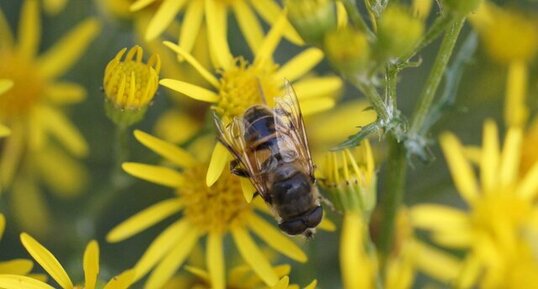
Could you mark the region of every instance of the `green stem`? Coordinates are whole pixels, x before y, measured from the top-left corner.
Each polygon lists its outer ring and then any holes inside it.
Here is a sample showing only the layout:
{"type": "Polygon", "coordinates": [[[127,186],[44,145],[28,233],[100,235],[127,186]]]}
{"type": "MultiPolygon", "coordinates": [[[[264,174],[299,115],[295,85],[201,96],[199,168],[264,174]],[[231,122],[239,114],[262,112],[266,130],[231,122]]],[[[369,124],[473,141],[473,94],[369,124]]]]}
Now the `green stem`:
{"type": "Polygon", "coordinates": [[[357,77],[348,77],[349,82],[353,85],[365,95],[368,99],[380,119],[387,123],[391,120],[391,116],[386,104],[377,90],[370,81],[364,81],[357,77]]]}
{"type": "Polygon", "coordinates": [[[358,10],[356,5],[355,0],[341,0],[347,12],[352,24],[357,27],[361,30],[366,33],[370,40],[374,40],[376,37],[374,33],[372,31],[368,26],[360,14],[359,10],[358,10]]]}
{"type": "Polygon", "coordinates": [[[397,82],[398,68],[393,65],[387,65],[386,70],[385,76],[386,88],[386,92],[385,90],[386,97],[390,102],[390,107],[395,110],[396,110],[397,106],[397,82]]]}
{"type": "Polygon", "coordinates": [[[402,203],[406,179],[406,151],[403,143],[397,141],[395,137],[391,135],[389,140],[390,148],[387,171],[388,172],[387,181],[388,179],[387,189],[382,206],[383,217],[381,225],[382,230],[381,232],[379,245],[380,251],[382,273],[384,275],[388,256],[390,256],[395,232],[395,225],[398,209],[402,203]]]}
{"type": "Polygon", "coordinates": [[[445,71],[447,65],[450,59],[457,40],[466,18],[457,16],[453,20],[449,29],[446,33],[441,44],[440,48],[423,90],[421,94],[419,102],[414,114],[414,117],[411,126],[410,132],[413,133],[420,131],[423,124],[429,111],[438,88],[445,71]]]}

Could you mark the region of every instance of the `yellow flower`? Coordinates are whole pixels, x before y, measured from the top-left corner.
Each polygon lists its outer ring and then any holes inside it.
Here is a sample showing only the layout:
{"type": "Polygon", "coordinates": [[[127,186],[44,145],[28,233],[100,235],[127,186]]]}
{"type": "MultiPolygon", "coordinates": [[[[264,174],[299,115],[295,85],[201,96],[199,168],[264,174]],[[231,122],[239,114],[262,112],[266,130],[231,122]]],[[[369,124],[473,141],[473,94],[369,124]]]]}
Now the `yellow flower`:
{"type": "MultiPolygon", "coordinates": [[[[299,286],[294,284],[289,284],[289,274],[291,270],[291,265],[281,265],[273,267],[273,270],[280,280],[272,287],[265,286],[262,280],[252,272],[251,268],[245,265],[240,265],[234,267],[229,270],[225,288],[244,289],[260,288],[271,289],[299,289],[299,286]]],[[[212,288],[211,280],[208,272],[199,268],[191,266],[186,266],[186,270],[191,273],[192,276],[179,275],[174,277],[163,286],[163,289],[189,289],[193,288],[200,289],[211,289],[212,288]]],[[[317,284],[316,279],[304,289],[315,289],[317,284]]]]}
{"type": "Polygon", "coordinates": [[[503,149],[500,150],[496,125],[491,121],[487,121],[484,126],[483,140],[479,162],[480,180],[476,179],[472,165],[465,156],[462,145],[454,135],[447,133],[441,136],[441,144],[457,189],[469,208],[465,211],[441,205],[429,204],[417,205],[411,209],[411,218],[415,227],[428,230],[433,240],[443,246],[459,249],[465,249],[467,253],[464,266],[458,281],[460,287],[467,288],[478,284],[483,288],[526,288],[516,286],[517,274],[527,277],[537,273],[538,259],[530,248],[535,240],[531,242],[527,236],[532,232],[538,230],[538,207],[535,201],[538,193],[538,164],[533,165],[524,175],[520,176],[519,171],[521,152],[522,132],[520,128],[512,128],[507,131],[503,149]],[[527,260],[523,263],[518,263],[518,260],[527,260]],[[516,266],[522,270],[515,271],[516,266]]]}
{"type": "Polygon", "coordinates": [[[148,106],[153,99],[158,88],[159,74],[161,67],[161,61],[159,55],[153,54],[146,63],[142,63],[143,51],[140,46],[133,46],[125,56],[127,49],[123,49],[106,65],[103,82],[106,99],[105,105],[107,116],[120,126],[129,126],[139,121],[143,118],[148,106]]]}
{"type": "Polygon", "coordinates": [[[505,120],[508,126],[522,126],[526,123],[528,115],[528,110],[526,102],[529,70],[528,65],[534,58],[538,49],[538,25],[536,21],[530,17],[525,16],[522,12],[500,8],[488,2],[484,2],[480,7],[477,12],[471,15],[470,19],[472,23],[478,31],[480,35],[485,48],[492,59],[500,63],[508,66],[508,73],[506,89],[505,112],[505,120]]]}
{"type": "Polygon", "coordinates": [[[0,121],[11,129],[11,135],[6,140],[0,152],[0,187],[9,185],[23,155],[26,151],[38,151],[44,147],[48,141],[47,136],[52,136],[74,155],[81,156],[87,154],[87,144],[71,122],[65,117],[60,108],[65,105],[81,101],[85,95],[84,89],[77,84],[55,80],[60,76],[78,59],[99,30],[99,25],[95,19],[88,19],[78,25],[46,52],[37,57],[41,30],[37,0],[25,0],[22,7],[17,44],[14,40],[4,15],[0,12],[0,78],[7,78],[13,81],[13,87],[0,97],[0,121]]]}
{"type": "MultiPolygon", "coordinates": [[[[177,52],[199,72],[214,89],[208,89],[183,81],[171,79],[164,79],[160,81],[161,85],[182,93],[192,98],[213,104],[212,109],[226,122],[241,114],[250,106],[257,103],[261,103],[264,97],[271,106],[273,99],[283,92],[283,80],[295,81],[294,88],[301,103],[303,114],[308,115],[334,106],[336,96],[342,85],[341,79],[335,76],[319,77],[302,77],[323,59],[323,53],[318,48],[309,48],[280,67],[272,61],[272,55],[278,44],[281,37],[281,33],[286,24],[284,15],[279,19],[263,41],[252,64],[248,64],[243,58],[232,59],[231,55],[223,53],[221,59],[221,65],[220,78],[216,77],[202,66],[190,55],[180,47],[168,42],[164,43],[177,52]]],[[[222,172],[228,160],[229,154],[223,145],[219,143],[214,150],[207,178],[207,185],[213,184],[222,172]]]]}
{"type": "MultiPolygon", "coordinates": [[[[182,211],[182,216],[159,235],[152,243],[134,267],[137,281],[152,270],[144,287],[148,289],[159,288],[167,282],[186,259],[196,244],[205,236],[207,237],[206,248],[206,259],[210,278],[213,288],[222,289],[226,285],[223,239],[226,234],[231,234],[237,249],[245,261],[265,284],[274,285],[279,281],[267,259],[260,250],[250,235],[250,230],[271,247],[283,254],[299,262],[305,262],[307,257],[295,243],[254,212],[254,208],[246,202],[242,194],[240,178],[233,176],[227,171],[211,186],[207,187],[205,181],[207,170],[207,164],[199,161],[187,151],[140,131],[135,131],[135,136],[141,143],[173,164],[183,170],[179,171],[166,167],[135,163],[125,163],[122,168],[130,174],[145,180],[176,189],[177,196],[160,202],[136,214],[113,229],[107,236],[108,242],[116,242],[126,239],[168,217],[182,211]]],[[[270,214],[265,204],[255,202],[257,209],[270,214]]]]}
{"type": "MultiPolygon", "coordinates": [[[[0,79],[0,96],[8,90],[13,86],[13,82],[9,80],[5,79],[0,79]]],[[[10,130],[9,128],[4,126],[0,123],[0,138],[3,137],[4,137],[10,134],[10,130]]]]}
{"type": "Polygon", "coordinates": [[[51,15],[55,15],[57,14],[64,9],[66,5],[68,0],[44,0],[44,8],[47,13],[51,15]]]}
{"type": "MultiPolygon", "coordinates": [[[[26,233],[22,233],[20,237],[23,245],[28,252],[59,285],[63,289],[75,289],[79,288],[90,289],[96,289],[98,280],[99,269],[99,248],[97,241],[92,241],[88,244],[84,253],[83,261],[84,279],[84,284],[74,284],[68,274],[54,255],[36,240],[26,233]]],[[[50,289],[55,288],[44,282],[20,275],[10,274],[0,274],[0,287],[7,289],[34,288],[35,289],[50,289]]],[[[102,289],[126,289],[130,287],[135,273],[130,269],[111,279],[102,289]]]]}
{"type": "MultiPolygon", "coordinates": [[[[178,14],[183,14],[183,22],[179,37],[179,45],[185,51],[190,52],[200,29],[204,24],[207,28],[207,33],[211,55],[215,57],[221,53],[229,53],[227,38],[227,15],[230,10],[234,12],[236,19],[249,47],[254,51],[258,50],[263,34],[262,24],[258,21],[256,13],[269,24],[276,23],[281,10],[276,1],[270,0],[164,0],[159,3],[155,0],[138,0],[130,6],[131,11],[137,11],[151,5],[159,5],[147,27],[145,35],[147,40],[152,40],[158,36],[171,24],[178,14]]],[[[296,43],[301,43],[301,39],[286,20],[286,37],[296,43]]]]}

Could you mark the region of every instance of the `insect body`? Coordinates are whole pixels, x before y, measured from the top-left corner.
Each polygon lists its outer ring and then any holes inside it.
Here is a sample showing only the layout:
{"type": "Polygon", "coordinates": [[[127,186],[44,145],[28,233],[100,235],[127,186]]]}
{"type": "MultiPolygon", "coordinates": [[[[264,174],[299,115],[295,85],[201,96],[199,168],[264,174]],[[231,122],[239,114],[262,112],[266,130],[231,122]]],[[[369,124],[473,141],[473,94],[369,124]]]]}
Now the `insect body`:
{"type": "Polygon", "coordinates": [[[254,105],[247,109],[243,116],[234,118],[226,128],[216,116],[215,121],[220,133],[219,139],[235,157],[231,164],[232,173],[241,176],[250,178],[252,183],[265,202],[271,206],[278,221],[280,229],[291,235],[303,234],[309,238],[315,231],[315,227],[321,222],[323,211],[319,203],[319,193],[315,184],[314,171],[299,104],[291,86],[287,84],[286,93],[282,96],[275,99],[275,107],[271,108],[266,105],[254,105]]]}

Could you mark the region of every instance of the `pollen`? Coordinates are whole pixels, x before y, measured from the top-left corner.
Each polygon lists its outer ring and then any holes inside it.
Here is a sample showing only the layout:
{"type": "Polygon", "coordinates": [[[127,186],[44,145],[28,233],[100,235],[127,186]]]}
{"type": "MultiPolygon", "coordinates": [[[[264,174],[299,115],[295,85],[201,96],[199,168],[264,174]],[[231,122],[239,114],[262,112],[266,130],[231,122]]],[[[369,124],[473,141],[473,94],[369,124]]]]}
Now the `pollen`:
{"type": "Polygon", "coordinates": [[[161,66],[161,62],[158,54],[153,54],[145,64],[143,61],[143,51],[141,47],[135,46],[127,52],[126,48],[122,49],[108,64],[105,70],[103,85],[107,100],[111,102],[116,108],[127,110],[139,110],[147,107],[152,100],[158,88],[159,74],[161,66]]]}
{"type": "Polygon", "coordinates": [[[5,121],[17,117],[21,117],[27,114],[30,110],[40,99],[43,94],[45,86],[45,81],[37,72],[30,60],[15,53],[8,51],[0,51],[0,75],[0,79],[4,78],[11,79],[14,83],[12,88],[1,96],[0,101],[0,119],[5,121]]]}
{"type": "Polygon", "coordinates": [[[225,119],[231,120],[233,117],[241,115],[247,109],[254,104],[267,102],[271,106],[274,99],[280,92],[279,86],[275,76],[278,66],[272,63],[267,63],[264,65],[249,65],[247,61],[242,58],[237,58],[235,66],[225,71],[221,72],[220,87],[219,89],[220,99],[213,108],[219,115],[225,119]]]}
{"type": "Polygon", "coordinates": [[[242,191],[239,178],[232,176],[228,171],[224,172],[216,183],[210,187],[207,187],[205,181],[207,166],[202,165],[189,168],[184,174],[185,179],[190,180],[184,184],[178,192],[185,205],[184,215],[203,232],[207,232],[224,233],[234,226],[241,225],[246,222],[246,216],[251,213],[251,208],[245,200],[242,191]]]}

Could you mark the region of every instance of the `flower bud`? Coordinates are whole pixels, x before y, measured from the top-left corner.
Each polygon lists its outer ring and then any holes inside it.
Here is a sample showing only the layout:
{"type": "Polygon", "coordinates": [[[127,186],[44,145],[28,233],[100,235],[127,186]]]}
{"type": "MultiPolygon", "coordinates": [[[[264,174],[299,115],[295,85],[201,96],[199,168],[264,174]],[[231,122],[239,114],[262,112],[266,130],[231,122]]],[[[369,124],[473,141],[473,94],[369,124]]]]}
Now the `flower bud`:
{"type": "Polygon", "coordinates": [[[344,28],[339,30],[335,30],[327,34],[325,38],[324,45],[327,57],[334,66],[345,73],[354,73],[362,71],[366,68],[370,57],[370,50],[368,41],[366,35],[359,31],[349,27],[344,28]]]}
{"type": "Polygon", "coordinates": [[[443,4],[449,9],[454,12],[461,15],[466,15],[474,11],[478,8],[482,1],[483,0],[443,0],[443,4]]]}
{"type": "Polygon", "coordinates": [[[288,10],[288,18],[302,38],[308,43],[319,46],[323,43],[323,40],[326,33],[335,29],[337,25],[336,10],[334,1],[328,0],[288,0],[286,3],[288,10]]]}
{"type": "Polygon", "coordinates": [[[331,198],[337,207],[345,212],[359,212],[369,216],[373,210],[376,204],[376,178],[374,160],[371,148],[368,141],[364,141],[357,149],[355,155],[348,149],[341,151],[328,153],[325,158],[325,164],[322,168],[320,180],[320,183],[323,188],[330,192],[331,198]]]}
{"type": "Polygon", "coordinates": [[[424,23],[418,18],[412,16],[411,12],[401,6],[393,5],[386,9],[382,16],[378,26],[378,38],[377,47],[379,52],[383,58],[398,58],[411,52],[421,38],[424,30],[424,23]]]}
{"type": "Polygon", "coordinates": [[[108,64],[105,70],[104,80],[103,85],[106,97],[105,108],[108,117],[118,125],[123,126],[129,126],[141,120],[144,116],[146,110],[156,93],[159,81],[159,73],[161,65],[159,55],[153,54],[148,61],[147,64],[142,61],[143,53],[142,47],[136,46],[129,50],[123,60],[122,58],[127,50],[126,48],[122,49],[108,64]]]}

